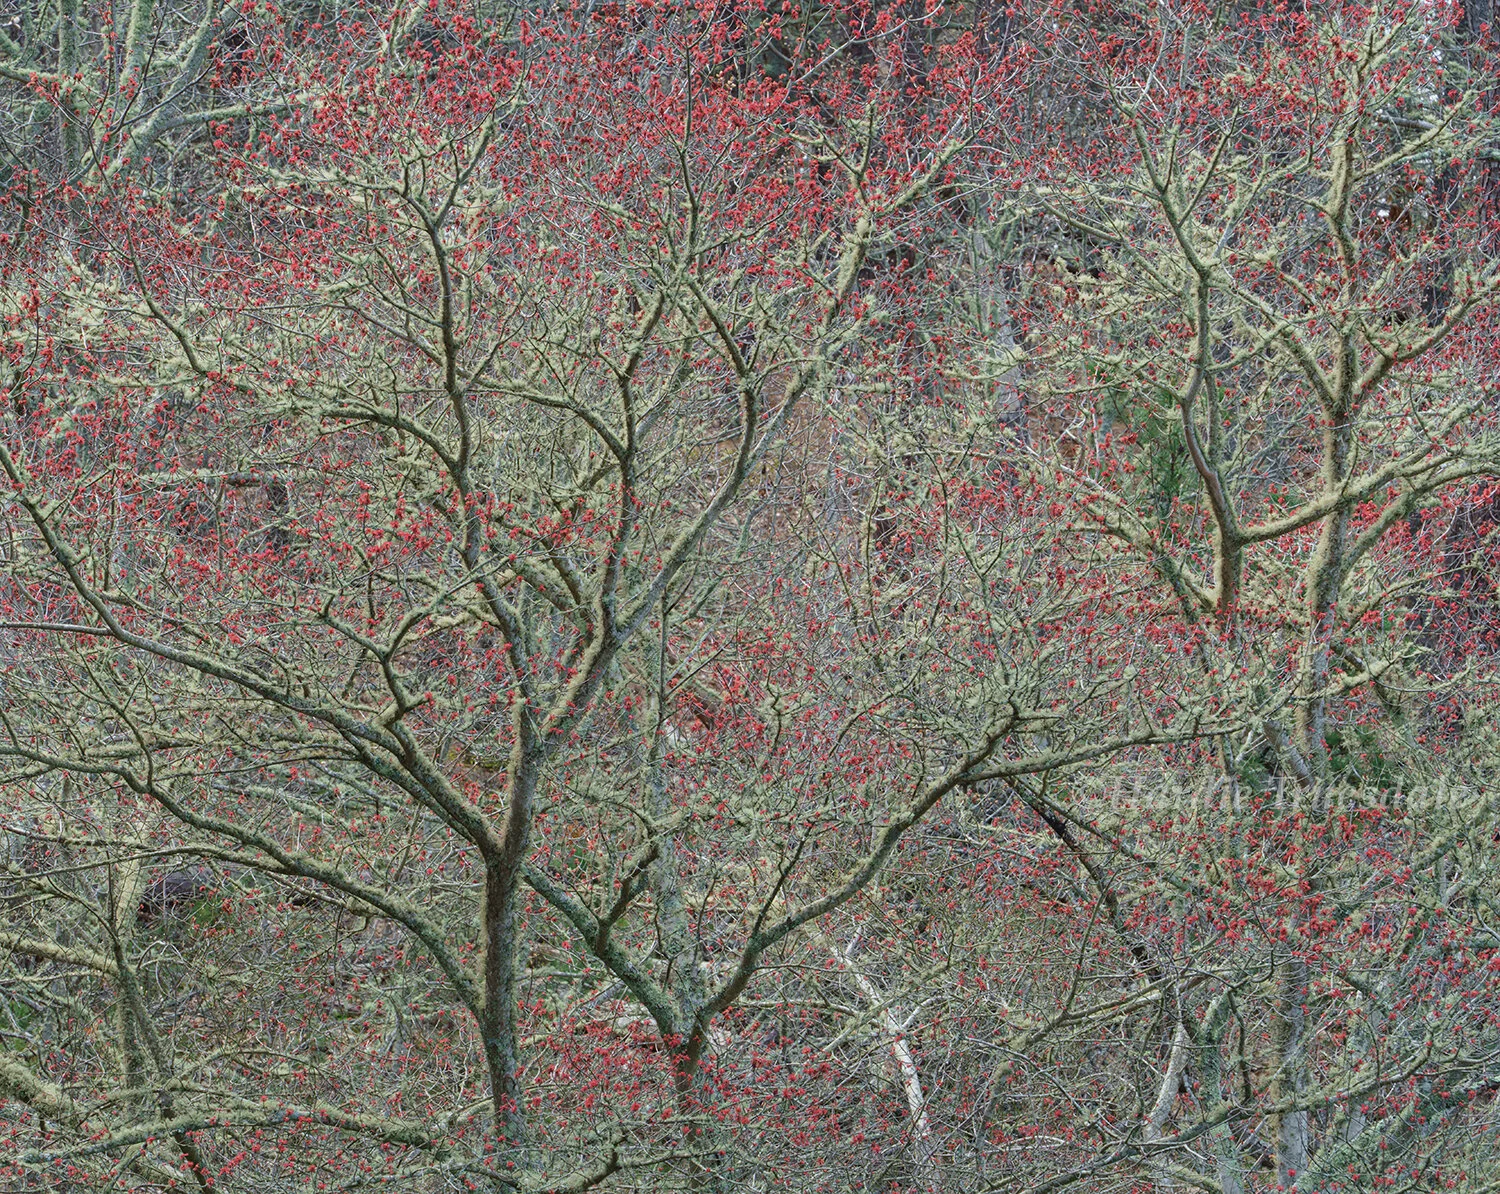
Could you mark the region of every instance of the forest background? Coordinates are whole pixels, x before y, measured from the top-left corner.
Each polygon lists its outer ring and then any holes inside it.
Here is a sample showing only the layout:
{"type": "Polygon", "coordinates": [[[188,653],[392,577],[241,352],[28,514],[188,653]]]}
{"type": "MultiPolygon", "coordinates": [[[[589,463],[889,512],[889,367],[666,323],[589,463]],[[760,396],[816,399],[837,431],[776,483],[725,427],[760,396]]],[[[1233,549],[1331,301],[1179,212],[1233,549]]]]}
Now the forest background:
{"type": "Polygon", "coordinates": [[[1497,919],[1500,446],[1500,93],[1490,1],[1033,0],[514,4],[504,0],[2,0],[0,42],[0,1187],[6,1190],[1043,1191],[1500,1191],[1500,930],[1497,919]]]}

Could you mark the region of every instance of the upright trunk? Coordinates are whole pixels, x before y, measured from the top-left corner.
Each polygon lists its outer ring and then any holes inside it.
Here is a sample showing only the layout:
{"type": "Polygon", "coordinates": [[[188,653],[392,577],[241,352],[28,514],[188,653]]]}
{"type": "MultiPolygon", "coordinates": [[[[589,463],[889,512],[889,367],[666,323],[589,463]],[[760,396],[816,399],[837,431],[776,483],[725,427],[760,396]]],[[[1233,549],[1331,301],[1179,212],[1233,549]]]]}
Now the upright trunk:
{"type": "MultiPolygon", "coordinates": [[[[1326,710],[1335,628],[1346,561],[1349,515],[1342,507],[1327,517],[1305,572],[1308,636],[1296,688],[1296,748],[1302,757],[1302,783],[1311,789],[1314,815],[1326,813],[1330,773],[1326,710]]],[[[1275,1071],[1271,1098],[1281,1109],[1276,1118],[1276,1169],[1281,1186],[1289,1190],[1307,1166],[1309,1147],[1309,1112],[1294,1105],[1303,1101],[1309,1086],[1306,1012],[1309,976],[1307,963],[1296,956],[1304,926],[1304,912],[1292,909],[1289,942],[1292,953],[1279,961],[1275,971],[1275,1002],[1271,1036],[1275,1071]]],[[[1348,395],[1356,369],[1352,346],[1347,342],[1336,385],[1337,400],[1325,408],[1321,478],[1325,493],[1336,493],[1344,483],[1353,443],[1348,395]]],[[[1315,864],[1303,857],[1297,863],[1303,885],[1318,886],[1315,864]]]]}
{"type": "Polygon", "coordinates": [[[84,149],[80,125],[83,114],[77,92],[80,67],[79,35],[81,31],[82,11],[79,0],[58,0],[58,58],[60,78],[70,81],[60,98],[62,102],[58,105],[65,169],[70,179],[77,178],[83,169],[84,149]]]}
{"type": "Polygon", "coordinates": [[[708,1042],[708,1022],[695,1017],[673,1056],[675,1094],[679,1112],[688,1123],[684,1130],[684,1143],[699,1154],[689,1160],[688,1184],[691,1190],[708,1194],[731,1194],[730,1176],[723,1168],[724,1153],[712,1147],[703,1107],[699,1102],[700,1085],[697,1080],[705,1047],[708,1042]]]}
{"type": "MultiPolygon", "coordinates": [[[[656,723],[645,759],[647,808],[657,827],[655,855],[646,872],[653,899],[660,948],[667,962],[664,982],[676,1020],[669,1023],[657,1018],[657,1028],[663,1039],[671,1043],[674,1091],[678,1112],[690,1125],[685,1138],[689,1145],[705,1146],[707,1134],[702,1125],[697,1097],[697,1079],[708,1038],[708,1021],[702,1016],[708,998],[693,917],[684,892],[671,822],[672,808],[662,764],[663,739],[673,733],[665,721],[666,659],[664,639],[658,646],[658,688],[655,695],[656,723]]],[[[723,1184],[724,1175],[707,1159],[690,1161],[689,1184],[693,1190],[712,1190],[723,1184]]]]}
{"type": "Polygon", "coordinates": [[[516,1027],[515,975],[518,949],[518,909],[521,874],[529,844],[535,801],[543,757],[529,712],[523,705],[516,713],[517,741],[509,769],[505,820],[497,842],[491,840],[484,849],[485,881],[482,926],[484,988],[482,1030],[497,1132],[507,1146],[518,1147],[527,1137],[518,1076],[519,1054],[516,1027]]]}
{"type": "MultiPolygon", "coordinates": [[[[127,952],[136,935],[139,905],[144,891],[144,868],[139,857],[129,857],[110,870],[111,930],[119,952],[127,952]]],[[[145,1050],[131,1009],[122,988],[114,1008],[121,1059],[122,1076],[134,1104],[149,1109],[147,1090],[149,1074],[145,1050]]]]}
{"type": "MultiPolygon", "coordinates": [[[[1273,1103],[1282,1107],[1304,1099],[1308,1088],[1306,1005],[1308,994],[1308,966],[1303,960],[1291,957],[1281,961],[1276,970],[1276,1003],[1272,1023],[1272,1047],[1276,1068],[1271,1091],[1273,1103]]],[[[1309,1149],[1309,1119],[1307,1110],[1298,1108],[1279,1111],[1276,1121],[1276,1166],[1278,1182],[1283,1189],[1292,1189],[1297,1177],[1306,1169],[1309,1149]]]]}
{"type": "Polygon", "coordinates": [[[941,1175],[935,1157],[936,1143],[927,1109],[927,1102],[915,1056],[906,1038],[904,1026],[898,1019],[888,1000],[858,964],[854,955],[858,939],[842,950],[831,938],[824,938],[835,963],[848,972],[871,1011],[878,1013],[878,1021],[887,1039],[897,1077],[907,1104],[910,1120],[912,1174],[920,1191],[939,1191],[941,1175]]]}
{"type": "Polygon", "coordinates": [[[1213,1156],[1221,1194],[1245,1194],[1244,1170],[1229,1120],[1221,1053],[1223,1041],[1231,1019],[1230,993],[1226,990],[1217,996],[1206,1011],[1198,1035],[1195,1057],[1201,1080],[1201,1096],[1205,1115],[1216,1123],[1207,1132],[1208,1151],[1213,1156]]]}
{"type": "Polygon", "coordinates": [[[483,915],[484,969],[484,1019],[481,1026],[497,1130],[506,1144],[517,1145],[524,1139],[526,1126],[521,1106],[518,1072],[519,1063],[515,1022],[515,975],[517,928],[515,879],[496,861],[486,866],[483,915]]]}

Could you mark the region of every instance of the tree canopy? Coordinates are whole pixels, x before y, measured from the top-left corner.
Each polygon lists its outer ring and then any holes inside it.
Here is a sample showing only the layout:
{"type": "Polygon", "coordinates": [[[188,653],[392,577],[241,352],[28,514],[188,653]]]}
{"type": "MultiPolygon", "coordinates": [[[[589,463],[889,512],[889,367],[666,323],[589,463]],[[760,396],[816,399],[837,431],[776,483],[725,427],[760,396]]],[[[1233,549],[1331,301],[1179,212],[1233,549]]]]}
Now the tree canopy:
{"type": "Polygon", "coordinates": [[[0,15],[0,1151],[4,1189],[867,1191],[1491,1191],[1500,1184],[1496,526],[1500,526],[1500,135],[1492,13],[1481,4],[744,2],[510,5],[19,0],[0,15]]]}

